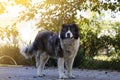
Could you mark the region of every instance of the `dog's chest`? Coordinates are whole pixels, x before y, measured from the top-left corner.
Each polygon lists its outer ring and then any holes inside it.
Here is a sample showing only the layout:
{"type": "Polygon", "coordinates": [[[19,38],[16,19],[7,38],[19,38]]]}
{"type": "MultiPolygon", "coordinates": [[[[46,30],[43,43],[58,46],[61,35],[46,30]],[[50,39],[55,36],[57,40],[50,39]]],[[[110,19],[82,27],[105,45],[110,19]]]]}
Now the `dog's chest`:
{"type": "Polygon", "coordinates": [[[64,53],[64,57],[68,57],[66,58],[70,57],[69,58],[76,55],[76,51],[78,50],[79,45],[79,41],[74,39],[64,39],[66,40],[62,40],[62,46],[64,53]]]}

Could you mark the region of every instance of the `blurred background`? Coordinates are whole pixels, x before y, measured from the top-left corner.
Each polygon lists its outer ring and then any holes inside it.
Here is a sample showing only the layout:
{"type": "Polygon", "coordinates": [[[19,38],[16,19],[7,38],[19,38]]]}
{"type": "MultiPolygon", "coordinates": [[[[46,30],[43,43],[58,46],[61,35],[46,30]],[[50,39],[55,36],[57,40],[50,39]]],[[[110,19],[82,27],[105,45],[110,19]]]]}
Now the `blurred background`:
{"type": "MultiPolygon", "coordinates": [[[[61,28],[61,25],[65,23],[75,23],[79,26],[80,34],[80,47],[78,53],[74,62],[74,67],[85,69],[103,69],[120,70],[120,0],[0,0],[0,64],[15,65],[23,65],[34,66],[35,62],[34,58],[30,59],[25,59],[20,53],[20,49],[24,46],[26,46],[32,43],[38,31],[45,30],[49,30],[58,33],[61,28]]],[[[56,61],[52,60],[48,60],[47,66],[57,66],[56,61]]]]}

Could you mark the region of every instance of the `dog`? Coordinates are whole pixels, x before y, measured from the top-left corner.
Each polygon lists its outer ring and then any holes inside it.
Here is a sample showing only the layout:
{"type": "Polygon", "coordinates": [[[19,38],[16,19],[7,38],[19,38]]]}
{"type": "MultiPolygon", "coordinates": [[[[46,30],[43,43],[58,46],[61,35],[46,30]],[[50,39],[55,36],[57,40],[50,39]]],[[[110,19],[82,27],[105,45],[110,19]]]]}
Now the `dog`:
{"type": "Polygon", "coordinates": [[[79,48],[79,44],[80,40],[79,35],[79,29],[77,25],[75,24],[63,24],[61,29],[59,33],[57,34],[53,32],[49,31],[44,31],[38,32],[38,33],[33,43],[25,48],[24,49],[23,48],[21,52],[23,55],[24,56],[28,58],[34,56],[35,56],[36,63],[37,69],[37,75],[41,77],[45,76],[44,71],[44,67],[50,57],[58,59],[58,66],[59,78],[76,78],[74,77],[76,76],[72,75],[72,69],[74,60],[79,48]],[[66,66],[68,74],[68,76],[65,75],[64,70],[64,65],[66,66]]]}

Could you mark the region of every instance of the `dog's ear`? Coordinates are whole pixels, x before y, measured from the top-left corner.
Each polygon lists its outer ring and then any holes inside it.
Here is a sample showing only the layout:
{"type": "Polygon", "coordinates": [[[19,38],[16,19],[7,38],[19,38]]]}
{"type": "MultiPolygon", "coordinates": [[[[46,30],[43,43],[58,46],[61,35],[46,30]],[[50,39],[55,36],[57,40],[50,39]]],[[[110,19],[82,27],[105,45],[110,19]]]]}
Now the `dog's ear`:
{"type": "Polygon", "coordinates": [[[67,26],[67,24],[62,24],[62,28],[67,26]]]}
{"type": "Polygon", "coordinates": [[[71,24],[71,25],[76,27],[78,26],[74,23],[71,24]]]}
{"type": "Polygon", "coordinates": [[[74,24],[70,24],[74,27],[75,27],[75,33],[74,38],[77,39],[78,39],[79,35],[79,29],[77,24],[73,23],[74,24]]]}
{"type": "Polygon", "coordinates": [[[79,30],[78,25],[74,23],[70,24],[75,27],[76,27],[77,30],[79,30]]]}
{"type": "Polygon", "coordinates": [[[64,39],[65,37],[64,38],[64,33],[63,33],[65,29],[65,27],[68,25],[66,24],[62,24],[60,33],[59,34],[59,38],[64,39]]]}

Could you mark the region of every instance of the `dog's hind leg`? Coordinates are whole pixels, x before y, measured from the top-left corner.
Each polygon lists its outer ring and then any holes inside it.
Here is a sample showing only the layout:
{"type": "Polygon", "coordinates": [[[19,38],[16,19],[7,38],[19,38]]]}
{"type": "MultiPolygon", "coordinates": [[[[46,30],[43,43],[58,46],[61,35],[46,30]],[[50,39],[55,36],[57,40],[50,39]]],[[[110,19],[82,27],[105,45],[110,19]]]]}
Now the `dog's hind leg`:
{"type": "Polygon", "coordinates": [[[45,52],[41,54],[40,55],[40,60],[38,61],[39,63],[37,70],[37,74],[40,78],[41,77],[45,76],[44,69],[45,65],[49,58],[49,54],[48,56],[45,52]]]}
{"type": "Polygon", "coordinates": [[[36,66],[34,67],[38,68],[40,61],[40,51],[37,51],[37,53],[35,55],[36,66]]]}

